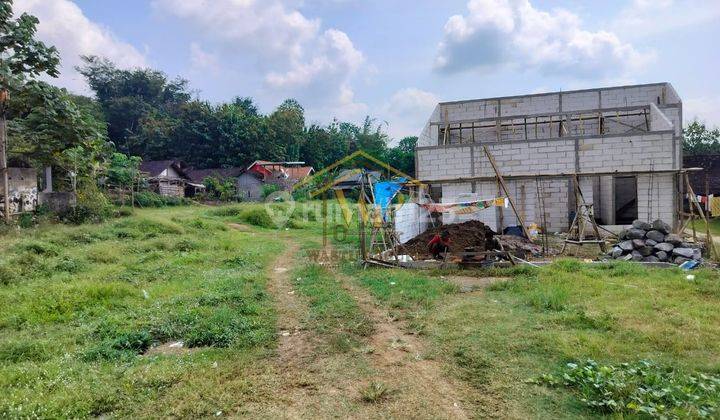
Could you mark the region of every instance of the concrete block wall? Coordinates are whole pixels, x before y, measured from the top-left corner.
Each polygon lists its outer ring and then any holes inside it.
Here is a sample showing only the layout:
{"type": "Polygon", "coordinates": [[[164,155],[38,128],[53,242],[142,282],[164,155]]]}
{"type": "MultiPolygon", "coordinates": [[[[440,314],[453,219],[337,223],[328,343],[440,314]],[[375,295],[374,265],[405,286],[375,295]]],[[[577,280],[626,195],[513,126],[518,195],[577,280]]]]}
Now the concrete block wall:
{"type": "MultiPolygon", "coordinates": [[[[639,106],[646,106],[651,103],[655,104],[661,109],[669,108],[681,109],[681,101],[672,86],[667,83],[656,84],[629,86],[540,94],[521,96],[440,103],[433,113],[428,123],[420,136],[418,145],[423,146],[436,145],[439,138],[438,126],[431,126],[430,122],[441,122],[500,117],[523,116],[564,112],[595,110],[601,108],[611,108],[639,106]],[[437,132],[432,132],[434,127],[437,132]]],[[[680,119],[671,119],[676,127],[682,127],[680,119]]],[[[463,138],[471,138],[472,132],[466,137],[464,131],[463,138]]],[[[546,133],[553,131],[546,129],[546,133]]],[[[476,139],[480,133],[476,132],[476,139]]]]}
{"type": "Polygon", "coordinates": [[[621,137],[607,137],[582,139],[578,140],[578,160],[579,172],[616,172],[651,171],[670,170],[674,169],[673,154],[673,135],[669,133],[656,133],[621,137]]]}
{"type": "MultiPolygon", "coordinates": [[[[572,193],[569,189],[569,179],[565,178],[541,179],[547,222],[548,230],[552,232],[560,232],[566,230],[569,225],[568,196],[572,193]]],[[[540,203],[537,199],[537,185],[534,179],[508,180],[507,184],[509,192],[526,224],[536,223],[540,226],[542,222],[540,203]]],[[[442,183],[443,197],[442,201],[446,203],[478,200],[494,198],[499,196],[496,182],[484,181],[475,183],[475,193],[472,193],[472,183],[442,183]]],[[[518,225],[517,219],[511,208],[494,207],[466,215],[445,214],[442,219],[444,224],[461,223],[468,220],[479,220],[497,232],[501,231],[500,220],[500,214],[502,214],[503,227],[518,225]]],[[[592,200],[592,188],[588,188],[589,197],[585,200],[592,200]]]]}
{"type": "Polygon", "coordinates": [[[657,131],[674,130],[673,124],[670,120],[655,104],[650,104],[650,127],[651,131],[657,131]]]}
{"type": "MultiPolygon", "coordinates": [[[[567,174],[577,172],[593,172],[597,173],[610,172],[656,171],[678,169],[673,158],[673,134],[665,132],[621,137],[592,137],[580,139],[561,139],[542,141],[495,143],[487,145],[504,175],[509,176],[567,174]]],[[[481,146],[475,145],[440,147],[425,149],[418,149],[416,153],[418,161],[417,176],[424,180],[445,180],[463,178],[495,176],[481,146]]]]}
{"type": "Polygon", "coordinates": [[[34,211],[37,205],[38,199],[37,171],[32,168],[18,168],[10,167],[8,170],[8,177],[9,193],[5,194],[4,187],[0,182],[0,213],[4,212],[4,206],[6,195],[9,201],[10,215],[25,212],[34,211]]]}
{"type": "MultiPolygon", "coordinates": [[[[475,184],[475,193],[471,183],[448,183],[442,184],[442,203],[466,202],[471,201],[489,199],[497,197],[497,187],[495,183],[484,182],[475,184]]],[[[497,208],[489,208],[471,214],[457,215],[448,213],[442,215],[442,220],[444,224],[448,224],[461,223],[470,220],[479,220],[494,230],[497,229],[497,208]]]]}
{"type": "Polygon", "coordinates": [[[599,177],[599,198],[598,202],[599,206],[595,209],[598,215],[604,224],[610,225],[615,224],[614,195],[614,184],[613,175],[603,176],[599,177]]]}
{"type": "Polygon", "coordinates": [[[675,174],[647,174],[647,175],[637,175],[638,215],[638,219],[649,221],[660,219],[672,224],[675,218],[676,194],[675,174]]]}
{"type": "Polygon", "coordinates": [[[426,231],[430,224],[430,215],[427,210],[415,203],[406,203],[404,204],[395,206],[395,228],[401,243],[404,243],[413,238],[426,231]]]}
{"type": "MultiPolygon", "coordinates": [[[[575,171],[574,153],[575,145],[573,140],[551,140],[545,141],[507,143],[498,143],[487,145],[488,149],[493,156],[498,166],[502,171],[503,175],[514,175],[543,174],[548,175],[562,173],[570,173],[575,171]]],[[[479,146],[474,154],[475,160],[475,170],[476,176],[496,176],[483,150],[479,146]]]]}

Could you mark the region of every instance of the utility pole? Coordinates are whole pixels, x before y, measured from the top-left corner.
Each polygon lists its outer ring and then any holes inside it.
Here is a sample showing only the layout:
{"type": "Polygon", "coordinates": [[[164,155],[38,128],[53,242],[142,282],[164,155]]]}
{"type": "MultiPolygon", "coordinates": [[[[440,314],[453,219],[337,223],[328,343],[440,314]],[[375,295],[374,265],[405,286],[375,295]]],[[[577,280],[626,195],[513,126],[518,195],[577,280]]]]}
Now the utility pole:
{"type": "Polygon", "coordinates": [[[8,94],[7,90],[2,90],[0,93],[0,175],[3,187],[4,199],[3,214],[6,221],[10,222],[9,184],[8,179],[7,156],[6,127],[6,113],[8,94]]]}

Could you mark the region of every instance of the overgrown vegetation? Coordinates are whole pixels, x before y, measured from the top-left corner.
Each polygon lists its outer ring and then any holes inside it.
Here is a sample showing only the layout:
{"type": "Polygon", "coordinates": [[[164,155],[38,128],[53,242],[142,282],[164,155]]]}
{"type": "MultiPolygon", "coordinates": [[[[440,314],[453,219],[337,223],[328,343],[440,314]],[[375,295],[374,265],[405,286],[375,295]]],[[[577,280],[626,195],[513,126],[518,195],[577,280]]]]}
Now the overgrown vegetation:
{"type": "Polygon", "coordinates": [[[150,416],[164,413],[181,417],[207,416],[228,408],[233,402],[218,400],[214,402],[194,393],[199,389],[216,392],[214,363],[238,375],[275,343],[274,310],[265,288],[264,267],[280,249],[279,242],[254,240],[252,248],[245,246],[252,234],[229,229],[221,222],[198,217],[191,206],[171,209],[138,211],[137,216],[90,226],[51,226],[38,228],[30,239],[24,235],[5,238],[0,259],[0,361],[0,417],[78,418],[112,414],[122,416],[150,416]],[[181,340],[187,352],[183,357],[160,354],[149,356],[143,354],[154,346],[181,340]]]}
{"type": "Polygon", "coordinates": [[[632,363],[622,363],[618,365],[601,365],[592,359],[580,362],[568,363],[563,370],[556,375],[551,374],[543,375],[537,382],[553,386],[566,386],[578,394],[582,402],[595,411],[605,414],[613,413],[638,415],[656,418],[709,418],[717,416],[720,405],[720,376],[701,373],[693,375],[683,373],[670,366],[661,366],[651,361],[643,360],[632,363]]]}

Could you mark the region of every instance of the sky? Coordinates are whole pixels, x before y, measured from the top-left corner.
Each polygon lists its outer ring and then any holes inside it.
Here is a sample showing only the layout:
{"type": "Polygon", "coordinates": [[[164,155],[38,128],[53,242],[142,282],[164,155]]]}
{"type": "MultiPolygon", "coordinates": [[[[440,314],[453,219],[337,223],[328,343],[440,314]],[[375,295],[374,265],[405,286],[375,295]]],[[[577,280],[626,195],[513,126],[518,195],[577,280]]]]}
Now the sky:
{"type": "Polygon", "coordinates": [[[16,12],[30,12],[39,18],[38,38],[59,48],[62,62],[61,76],[54,83],[76,93],[92,94],[76,69],[82,55],[96,55],[108,58],[122,68],[151,67],[188,80],[198,97],[218,104],[238,96],[252,96],[263,112],[270,112],[286,98],[295,98],[305,107],[307,122],[324,124],[336,119],[360,123],[369,114],[395,139],[419,134],[437,102],[640,83],[671,82],[683,100],[685,124],[696,118],[711,126],[720,126],[720,47],[720,0],[608,0],[604,1],[520,0],[252,0],[14,0],[16,12]]]}

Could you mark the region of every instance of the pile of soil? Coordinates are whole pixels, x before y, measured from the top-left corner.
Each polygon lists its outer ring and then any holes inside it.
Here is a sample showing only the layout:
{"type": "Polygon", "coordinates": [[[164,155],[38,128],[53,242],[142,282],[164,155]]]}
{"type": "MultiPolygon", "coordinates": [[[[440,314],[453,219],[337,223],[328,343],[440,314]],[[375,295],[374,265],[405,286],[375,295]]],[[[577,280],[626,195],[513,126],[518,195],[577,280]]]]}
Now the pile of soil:
{"type": "Polygon", "coordinates": [[[468,247],[472,247],[477,251],[483,251],[495,249],[496,245],[493,238],[495,234],[492,230],[481,222],[476,220],[472,220],[463,223],[443,225],[428,229],[428,230],[404,244],[405,248],[409,254],[416,257],[421,256],[429,256],[428,251],[428,242],[436,235],[447,229],[450,235],[450,252],[454,254],[462,252],[468,247]]]}

